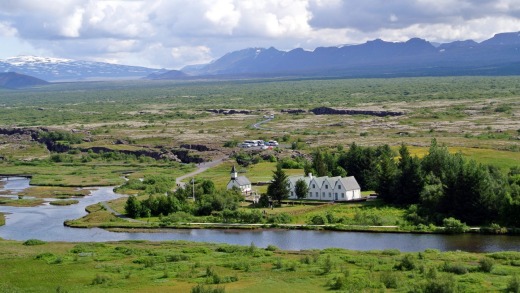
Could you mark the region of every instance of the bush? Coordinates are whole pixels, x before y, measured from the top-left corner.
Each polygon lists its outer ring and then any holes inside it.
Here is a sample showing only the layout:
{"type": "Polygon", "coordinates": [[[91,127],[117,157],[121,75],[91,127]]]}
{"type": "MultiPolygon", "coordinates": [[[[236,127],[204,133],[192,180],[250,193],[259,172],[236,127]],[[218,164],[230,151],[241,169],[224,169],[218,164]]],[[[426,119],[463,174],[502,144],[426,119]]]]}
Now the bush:
{"type": "Polygon", "coordinates": [[[340,276],[333,278],[329,285],[329,288],[332,290],[340,290],[344,288],[346,284],[344,277],[340,276]]]}
{"type": "Polygon", "coordinates": [[[94,285],[105,284],[110,282],[112,280],[108,277],[103,275],[99,275],[99,274],[92,280],[91,284],[94,285]]]}
{"type": "Polygon", "coordinates": [[[517,274],[511,277],[511,278],[506,289],[506,292],[509,292],[520,293],[520,279],[517,274]]]}
{"type": "Polygon", "coordinates": [[[401,260],[399,264],[395,265],[395,267],[393,268],[403,271],[407,271],[415,269],[416,266],[414,257],[410,254],[406,254],[401,260]]]}
{"type": "Polygon", "coordinates": [[[327,224],[327,218],[322,215],[315,215],[311,217],[308,222],[313,225],[323,225],[327,224]]]}
{"type": "Polygon", "coordinates": [[[444,231],[452,234],[463,233],[468,232],[469,228],[466,224],[461,222],[461,221],[451,217],[443,219],[443,225],[445,229],[444,231]]]}
{"type": "Polygon", "coordinates": [[[29,246],[38,245],[42,245],[47,243],[47,242],[37,239],[30,239],[23,242],[23,245],[29,246]]]}
{"type": "Polygon", "coordinates": [[[268,245],[266,248],[267,251],[275,251],[279,249],[277,246],[273,245],[268,245]]]}
{"type": "Polygon", "coordinates": [[[455,281],[452,276],[448,276],[450,277],[437,278],[428,280],[421,290],[417,290],[417,291],[421,291],[425,293],[450,293],[455,292],[456,286],[454,285],[456,285],[455,281]]]}
{"type": "Polygon", "coordinates": [[[448,264],[446,261],[443,266],[443,271],[459,275],[462,275],[468,273],[468,270],[464,265],[460,264],[448,264]]]}
{"type": "Polygon", "coordinates": [[[292,221],[292,217],[288,214],[284,212],[278,214],[270,216],[268,219],[268,222],[272,224],[284,224],[289,223],[292,221]]]}
{"type": "Polygon", "coordinates": [[[225,292],[225,288],[223,287],[215,287],[205,286],[201,284],[196,285],[198,286],[192,287],[191,292],[192,293],[223,293],[225,292]]]}
{"type": "Polygon", "coordinates": [[[388,272],[383,272],[380,276],[380,280],[384,285],[387,289],[397,289],[398,285],[398,279],[396,274],[392,272],[390,272],[386,271],[388,272]]]}
{"type": "Polygon", "coordinates": [[[494,264],[494,263],[491,259],[487,258],[484,258],[479,261],[479,269],[480,271],[488,273],[492,271],[494,264]]]}

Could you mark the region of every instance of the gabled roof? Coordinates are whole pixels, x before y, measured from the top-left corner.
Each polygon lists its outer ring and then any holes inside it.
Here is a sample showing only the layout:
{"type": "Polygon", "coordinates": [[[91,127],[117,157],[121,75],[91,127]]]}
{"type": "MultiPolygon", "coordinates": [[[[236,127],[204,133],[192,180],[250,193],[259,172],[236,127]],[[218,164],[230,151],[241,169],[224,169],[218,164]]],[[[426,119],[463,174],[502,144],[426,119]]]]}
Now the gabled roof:
{"type": "Polygon", "coordinates": [[[235,181],[239,186],[250,185],[251,183],[247,177],[243,176],[238,176],[237,178],[233,180],[233,179],[230,181],[235,181]]]}
{"type": "Polygon", "coordinates": [[[317,186],[320,190],[323,186],[324,182],[328,182],[330,184],[330,188],[334,188],[337,184],[341,183],[345,188],[347,190],[352,190],[361,189],[359,185],[354,176],[344,177],[337,176],[333,177],[324,176],[320,177],[294,176],[290,176],[288,179],[290,185],[295,187],[296,181],[303,178],[309,187],[314,181],[317,186]]]}
{"type": "Polygon", "coordinates": [[[310,179],[309,177],[297,176],[291,176],[287,178],[289,179],[288,180],[290,185],[295,186],[297,181],[301,179],[303,179],[306,183],[308,187],[310,183],[310,179]]]}
{"type": "Polygon", "coordinates": [[[347,190],[352,190],[361,189],[360,186],[354,176],[348,176],[350,177],[346,177],[339,179],[339,180],[346,189],[347,190]]]}

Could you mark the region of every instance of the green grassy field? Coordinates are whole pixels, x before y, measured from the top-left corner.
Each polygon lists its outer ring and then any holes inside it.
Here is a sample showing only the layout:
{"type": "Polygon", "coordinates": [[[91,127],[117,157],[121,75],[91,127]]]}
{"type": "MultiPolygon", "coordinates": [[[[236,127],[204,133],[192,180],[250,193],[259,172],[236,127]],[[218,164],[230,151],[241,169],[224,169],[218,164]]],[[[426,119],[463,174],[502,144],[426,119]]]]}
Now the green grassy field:
{"type": "Polygon", "coordinates": [[[437,292],[442,289],[462,292],[503,291],[507,288],[516,289],[514,276],[520,273],[519,252],[507,252],[483,254],[429,250],[417,253],[402,253],[396,250],[374,251],[351,251],[340,249],[333,249],[302,251],[284,251],[271,247],[265,249],[254,246],[237,246],[222,244],[210,244],[179,241],[167,242],[127,241],[103,243],[44,243],[37,241],[27,241],[25,245],[20,242],[1,240],[0,245],[0,262],[3,268],[0,278],[0,287],[3,292],[189,292],[197,285],[212,288],[220,287],[226,292],[327,292],[334,291],[365,292],[372,291],[403,292],[438,289],[430,292],[437,292]]]}
{"type": "Polygon", "coordinates": [[[83,164],[79,163],[69,164],[68,163],[16,164],[4,163],[0,163],[0,167],[3,175],[15,174],[20,175],[31,175],[31,185],[48,186],[77,187],[102,186],[113,186],[122,184],[124,175],[130,173],[129,178],[141,178],[148,174],[161,174],[176,177],[189,172],[194,169],[192,165],[170,164],[155,164],[115,162],[116,163],[94,162],[83,164]]]}

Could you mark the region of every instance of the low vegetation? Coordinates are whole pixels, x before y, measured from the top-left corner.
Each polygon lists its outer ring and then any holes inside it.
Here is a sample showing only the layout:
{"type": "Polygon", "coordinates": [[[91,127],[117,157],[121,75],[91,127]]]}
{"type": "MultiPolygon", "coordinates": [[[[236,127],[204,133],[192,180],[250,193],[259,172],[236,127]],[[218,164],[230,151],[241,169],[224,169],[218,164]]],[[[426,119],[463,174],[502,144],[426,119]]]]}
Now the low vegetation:
{"type": "Polygon", "coordinates": [[[57,200],[56,201],[52,201],[48,202],[52,205],[59,206],[66,206],[76,204],[80,202],[77,200],[57,200]]]}
{"type": "Polygon", "coordinates": [[[0,262],[10,269],[0,274],[0,288],[6,292],[51,291],[64,292],[150,292],[154,291],[197,292],[289,292],[371,291],[442,292],[510,291],[518,288],[520,267],[514,264],[520,260],[519,252],[502,252],[483,254],[460,252],[440,252],[436,250],[426,250],[421,252],[405,253],[395,250],[373,251],[351,251],[340,249],[293,251],[284,251],[272,246],[264,249],[254,245],[244,246],[197,243],[181,241],[169,242],[128,241],[104,243],[47,243],[33,239],[24,243],[0,240],[0,262]],[[19,274],[17,269],[31,267],[31,274],[19,274]]]}

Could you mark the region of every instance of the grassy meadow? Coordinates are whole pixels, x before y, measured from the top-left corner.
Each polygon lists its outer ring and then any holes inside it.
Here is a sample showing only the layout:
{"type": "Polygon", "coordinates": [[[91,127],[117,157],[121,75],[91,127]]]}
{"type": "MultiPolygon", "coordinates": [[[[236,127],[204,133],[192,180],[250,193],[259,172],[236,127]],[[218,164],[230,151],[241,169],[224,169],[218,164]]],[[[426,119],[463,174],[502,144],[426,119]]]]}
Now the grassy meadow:
{"type": "Polygon", "coordinates": [[[372,251],[352,251],[339,249],[284,251],[272,246],[265,248],[256,247],[253,243],[249,246],[197,243],[181,241],[167,242],[129,241],[101,243],[47,243],[36,240],[21,242],[1,240],[0,245],[0,262],[3,269],[0,275],[0,287],[3,292],[196,292],[194,288],[220,288],[221,292],[365,292],[373,291],[394,292],[449,292],[474,292],[481,291],[494,292],[518,289],[518,281],[520,254],[516,252],[503,252],[483,254],[460,252],[442,252],[431,250],[415,253],[402,253],[396,250],[372,251]]]}
{"type": "MultiPolygon", "coordinates": [[[[354,142],[362,146],[379,146],[387,143],[396,150],[401,143],[408,145],[411,153],[421,157],[426,153],[433,137],[448,148],[478,162],[497,166],[504,172],[520,164],[520,76],[505,77],[433,77],[429,78],[205,81],[128,81],[57,83],[35,89],[3,90],[0,96],[0,129],[38,127],[73,134],[75,141],[57,141],[67,147],[62,153],[53,152],[27,134],[0,135],[0,174],[5,175],[31,175],[31,187],[20,194],[20,199],[0,197],[0,205],[31,206],[42,204],[45,197],[58,198],[57,205],[75,204],[75,198],[89,193],[76,187],[115,186],[125,183],[125,178],[138,179],[150,175],[164,175],[175,178],[195,170],[195,164],[182,164],[169,159],[153,159],[139,154],[145,152],[165,154],[184,145],[204,146],[206,150],[189,150],[191,155],[208,160],[234,155],[243,151],[233,145],[247,139],[279,140],[281,146],[265,153],[277,159],[307,156],[317,147],[333,148],[346,147],[354,142]],[[321,106],[362,110],[404,112],[402,116],[338,115],[315,115],[306,111],[321,106]],[[251,111],[247,114],[226,115],[210,113],[207,109],[227,109],[231,108],[251,111]],[[266,129],[256,129],[251,126],[273,112],[276,119],[262,125],[266,129]],[[284,109],[302,109],[305,113],[289,114],[284,109]]],[[[520,292],[520,252],[502,252],[483,254],[429,250],[418,253],[402,253],[396,250],[374,251],[352,251],[337,249],[302,251],[283,251],[271,246],[266,248],[201,243],[132,241],[99,243],[47,243],[31,239],[24,243],[0,239],[0,292],[343,292],[520,292]]],[[[340,225],[395,226],[402,230],[407,230],[406,210],[376,202],[314,205],[295,201],[274,209],[265,209],[267,216],[289,215],[291,224],[311,224],[322,220],[340,225]]],[[[87,207],[89,215],[67,223],[72,226],[113,228],[160,227],[161,217],[141,218],[131,222],[111,214],[100,203],[87,207]]],[[[270,181],[276,163],[267,159],[237,170],[254,182],[270,181]]],[[[226,186],[234,159],[195,175],[196,179],[212,179],[218,189],[226,186]]],[[[125,197],[107,203],[116,211],[124,213],[125,197]]],[[[243,202],[238,210],[248,212],[261,210],[243,202]]],[[[287,175],[302,175],[302,169],[286,169],[287,175]]],[[[260,193],[267,191],[265,185],[253,187],[260,193]]],[[[5,217],[0,212],[0,225],[5,225],[5,217]]]]}

